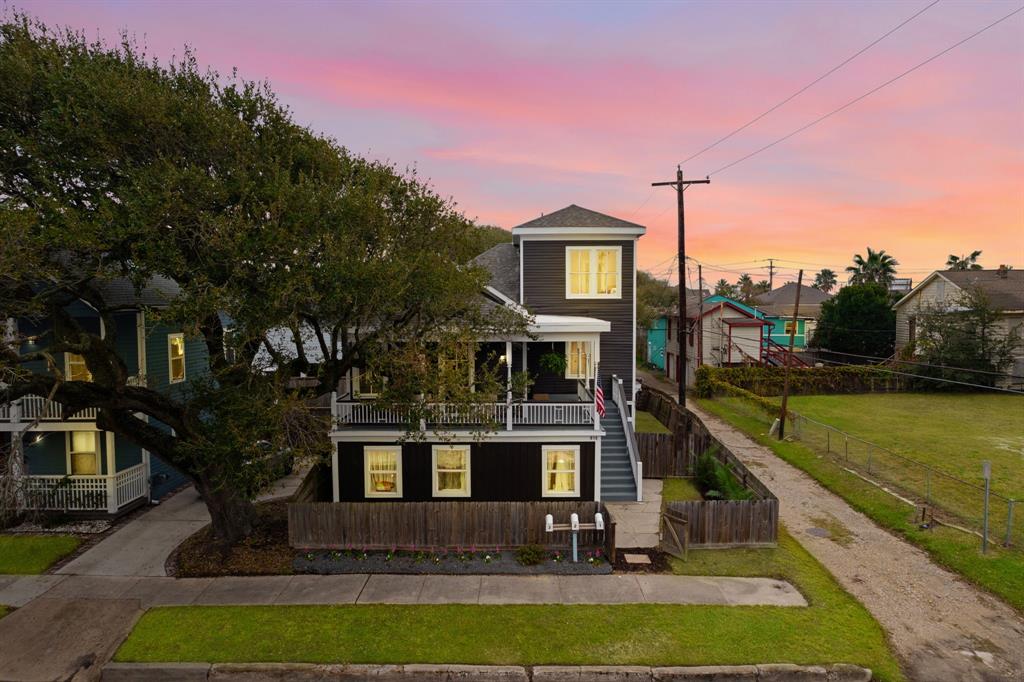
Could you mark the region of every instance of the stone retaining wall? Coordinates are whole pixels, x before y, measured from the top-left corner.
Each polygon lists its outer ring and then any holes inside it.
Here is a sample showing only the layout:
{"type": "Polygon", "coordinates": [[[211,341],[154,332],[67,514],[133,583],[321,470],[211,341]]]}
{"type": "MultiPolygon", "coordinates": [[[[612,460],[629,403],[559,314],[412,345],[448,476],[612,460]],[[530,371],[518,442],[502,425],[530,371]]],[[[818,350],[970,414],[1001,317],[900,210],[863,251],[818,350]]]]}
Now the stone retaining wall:
{"type": "Polygon", "coordinates": [[[428,664],[386,665],[255,664],[155,663],[109,663],[102,670],[102,682],[197,682],[210,680],[264,682],[285,680],[303,682],[338,680],[372,680],[376,682],[447,682],[451,681],[482,682],[634,682],[869,682],[872,678],[871,670],[851,665],[839,664],[826,667],[776,664],[734,666],[674,667],[611,666],[485,666],[428,664]]]}

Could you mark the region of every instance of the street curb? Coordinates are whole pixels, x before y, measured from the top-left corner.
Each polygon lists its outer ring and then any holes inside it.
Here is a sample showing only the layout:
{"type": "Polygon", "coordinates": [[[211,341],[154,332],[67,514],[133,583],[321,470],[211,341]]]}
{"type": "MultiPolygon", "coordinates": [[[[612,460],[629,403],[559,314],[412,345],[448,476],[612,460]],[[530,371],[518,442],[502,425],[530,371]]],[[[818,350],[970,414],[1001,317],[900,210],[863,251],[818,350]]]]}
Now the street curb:
{"type": "Polygon", "coordinates": [[[377,682],[429,681],[434,682],[552,682],[564,680],[583,682],[867,682],[873,679],[870,669],[844,664],[824,666],[801,666],[786,664],[680,667],[612,666],[492,666],[429,664],[383,665],[274,663],[232,664],[183,663],[109,663],[102,668],[102,682],[133,682],[144,679],[148,682],[197,682],[211,680],[259,682],[290,680],[305,682],[332,680],[373,680],[377,682]]]}

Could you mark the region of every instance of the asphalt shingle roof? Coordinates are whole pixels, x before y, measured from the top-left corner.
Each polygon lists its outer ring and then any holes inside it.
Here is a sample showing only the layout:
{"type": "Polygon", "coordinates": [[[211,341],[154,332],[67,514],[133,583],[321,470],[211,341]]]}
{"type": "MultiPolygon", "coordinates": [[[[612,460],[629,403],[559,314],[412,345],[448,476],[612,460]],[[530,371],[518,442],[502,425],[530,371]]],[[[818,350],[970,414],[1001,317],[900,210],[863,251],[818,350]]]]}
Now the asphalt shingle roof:
{"type": "Polygon", "coordinates": [[[1002,276],[998,270],[941,271],[941,275],[962,289],[966,289],[976,286],[982,289],[988,296],[993,305],[1004,310],[1024,310],[1024,270],[1007,270],[1002,276]]]}
{"type": "Polygon", "coordinates": [[[534,219],[517,226],[521,228],[532,227],[619,227],[642,228],[643,226],[572,204],[572,205],[534,219]]]}
{"type": "MultiPolygon", "coordinates": [[[[759,307],[763,307],[778,305],[792,305],[795,301],[797,286],[796,282],[789,282],[780,287],[759,295],[758,299],[759,307]]],[[[805,304],[819,304],[830,299],[831,295],[813,287],[800,284],[800,301],[801,307],[805,304]]]]}
{"type": "Polygon", "coordinates": [[[490,285],[500,292],[514,301],[519,301],[519,256],[518,247],[511,243],[500,243],[487,250],[475,258],[472,263],[489,271],[491,275],[490,285]]]}

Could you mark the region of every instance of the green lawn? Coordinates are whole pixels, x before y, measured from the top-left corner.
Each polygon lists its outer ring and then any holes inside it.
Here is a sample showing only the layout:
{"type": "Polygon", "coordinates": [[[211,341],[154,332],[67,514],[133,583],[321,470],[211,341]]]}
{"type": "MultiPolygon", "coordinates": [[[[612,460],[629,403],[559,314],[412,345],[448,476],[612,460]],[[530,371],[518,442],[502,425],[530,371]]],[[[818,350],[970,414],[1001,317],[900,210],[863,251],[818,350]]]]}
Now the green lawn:
{"type": "Polygon", "coordinates": [[[750,435],[755,440],[771,449],[783,460],[803,470],[878,524],[924,549],[938,562],[998,596],[1019,610],[1024,611],[1024,552],[992,546],[987,554],[981,553],[977,536],[941,526],[928,530],[920,529],[914,519],[913,509],[890,495],[845,470],[837,461],[824,457],[805,445],[795,442],[779,442],[776,438],[767,436],[763,417],[730,402],[717,400],[698,400],[701,407],[750,435]]]}
{"type": "Polygon", "coordinates": [[[694,483],[691,479],[681,478],[665,478],[663,481],[662,498],[663,502],[684,501],[698,501],[703,499],[699,491],[694,483]]]}
{"type": "Polygon", "coordinates": [[[792,396],[790,407],[799,413],[970,481],[981,482],[981,460],[992,460],[993,490],[1018,499],[1024,498],[1024,397],[998,394],[937,394],[893,393],[889,394],[824,395],[792,396]]]}
{"type": "Polygon", "coordinates": [[[57,561],[74,551],[82,541],[77,537],[65,535],[0,535],[0,574],[41,574],[57,561]]]}
{"type": "Polygon", "coordinates": [[[657,433],[670,434],[669,429],[656,419],[653,415],[648,412],[637,410],[635,418],[635,431],[639,433],[657,433]]]}

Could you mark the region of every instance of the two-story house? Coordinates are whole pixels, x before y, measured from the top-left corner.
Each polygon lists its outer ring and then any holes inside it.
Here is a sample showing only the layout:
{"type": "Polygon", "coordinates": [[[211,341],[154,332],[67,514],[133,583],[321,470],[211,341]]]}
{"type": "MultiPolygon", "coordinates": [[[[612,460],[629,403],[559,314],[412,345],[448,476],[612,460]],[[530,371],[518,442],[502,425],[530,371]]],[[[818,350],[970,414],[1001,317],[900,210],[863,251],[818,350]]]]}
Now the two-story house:
{"type": "Polygon", "coordinates": [[[375,406],[377,380],[353,369],[332,402],[332,488],[334,501],[427,500],[527,501],[548,499],[637,500],[641,492],[642,467],[638,461],[632,419],[633,401],[636,390],[636,247],[645,227],[573,205],[512,228],[513,242],[496,245],[475,260],[492,274],[484,295],[492,304],[524,309],[532,316],[529,333],[506,339],[479,339],[474,361],[499,353],[510,383],[507,397],[481,407],[499,428],[481,431],[470,414],[448,418],[445,429],[452,437],[431,442],[430,425],[423,424],[425,438],[409,439],[400,408],[375,406]],[[516,396],[511,389],[513,373],[528,372],[533,384],[516,396]],[[564,357],[564,371],[552,373],[551,364],[540,361],[548,353],[564,357]]]}
{"type": "MultiPolygon", "coordinates": [[[[8,446],[21,437],[23,458],[14,469],[22,480],[19,490],[20,503],[26,508],[98,515],[116,515],[162,497],[186,481],[182,475],[173,468],[123,436],[97,428],[95,408],[72,413],[42,396],[30,395],[0,406],[0,436],[8,446]]],[[[96,285],[107,304],[120,310],[112,314],[116,327],[111,335],[94,309],[80,300],[65,308],[78,325],[89,332],[114,338],[118,353],[131,375],[131,383],[171,392],[182,389],[188,380],[208,370],[205,344],[185,337],[181,330],[147,319],[146,310],[155,311],[167,306],[180,290],[172,280],[155,277],[138,293],[128,280],[116,280],[96,285]]],[[[22,354],[44,350],[52,339],[53,320],[8,319],[7,328],[13,339],[22,339],[22,354]]],[[[54,360],[69,381],[90,381],[92,377],[82,357],[71,353],[56,353],[54,360]]],[[[50,371],[42,361],[25,362],[26,369],[43,374],[50,371]]]]}

